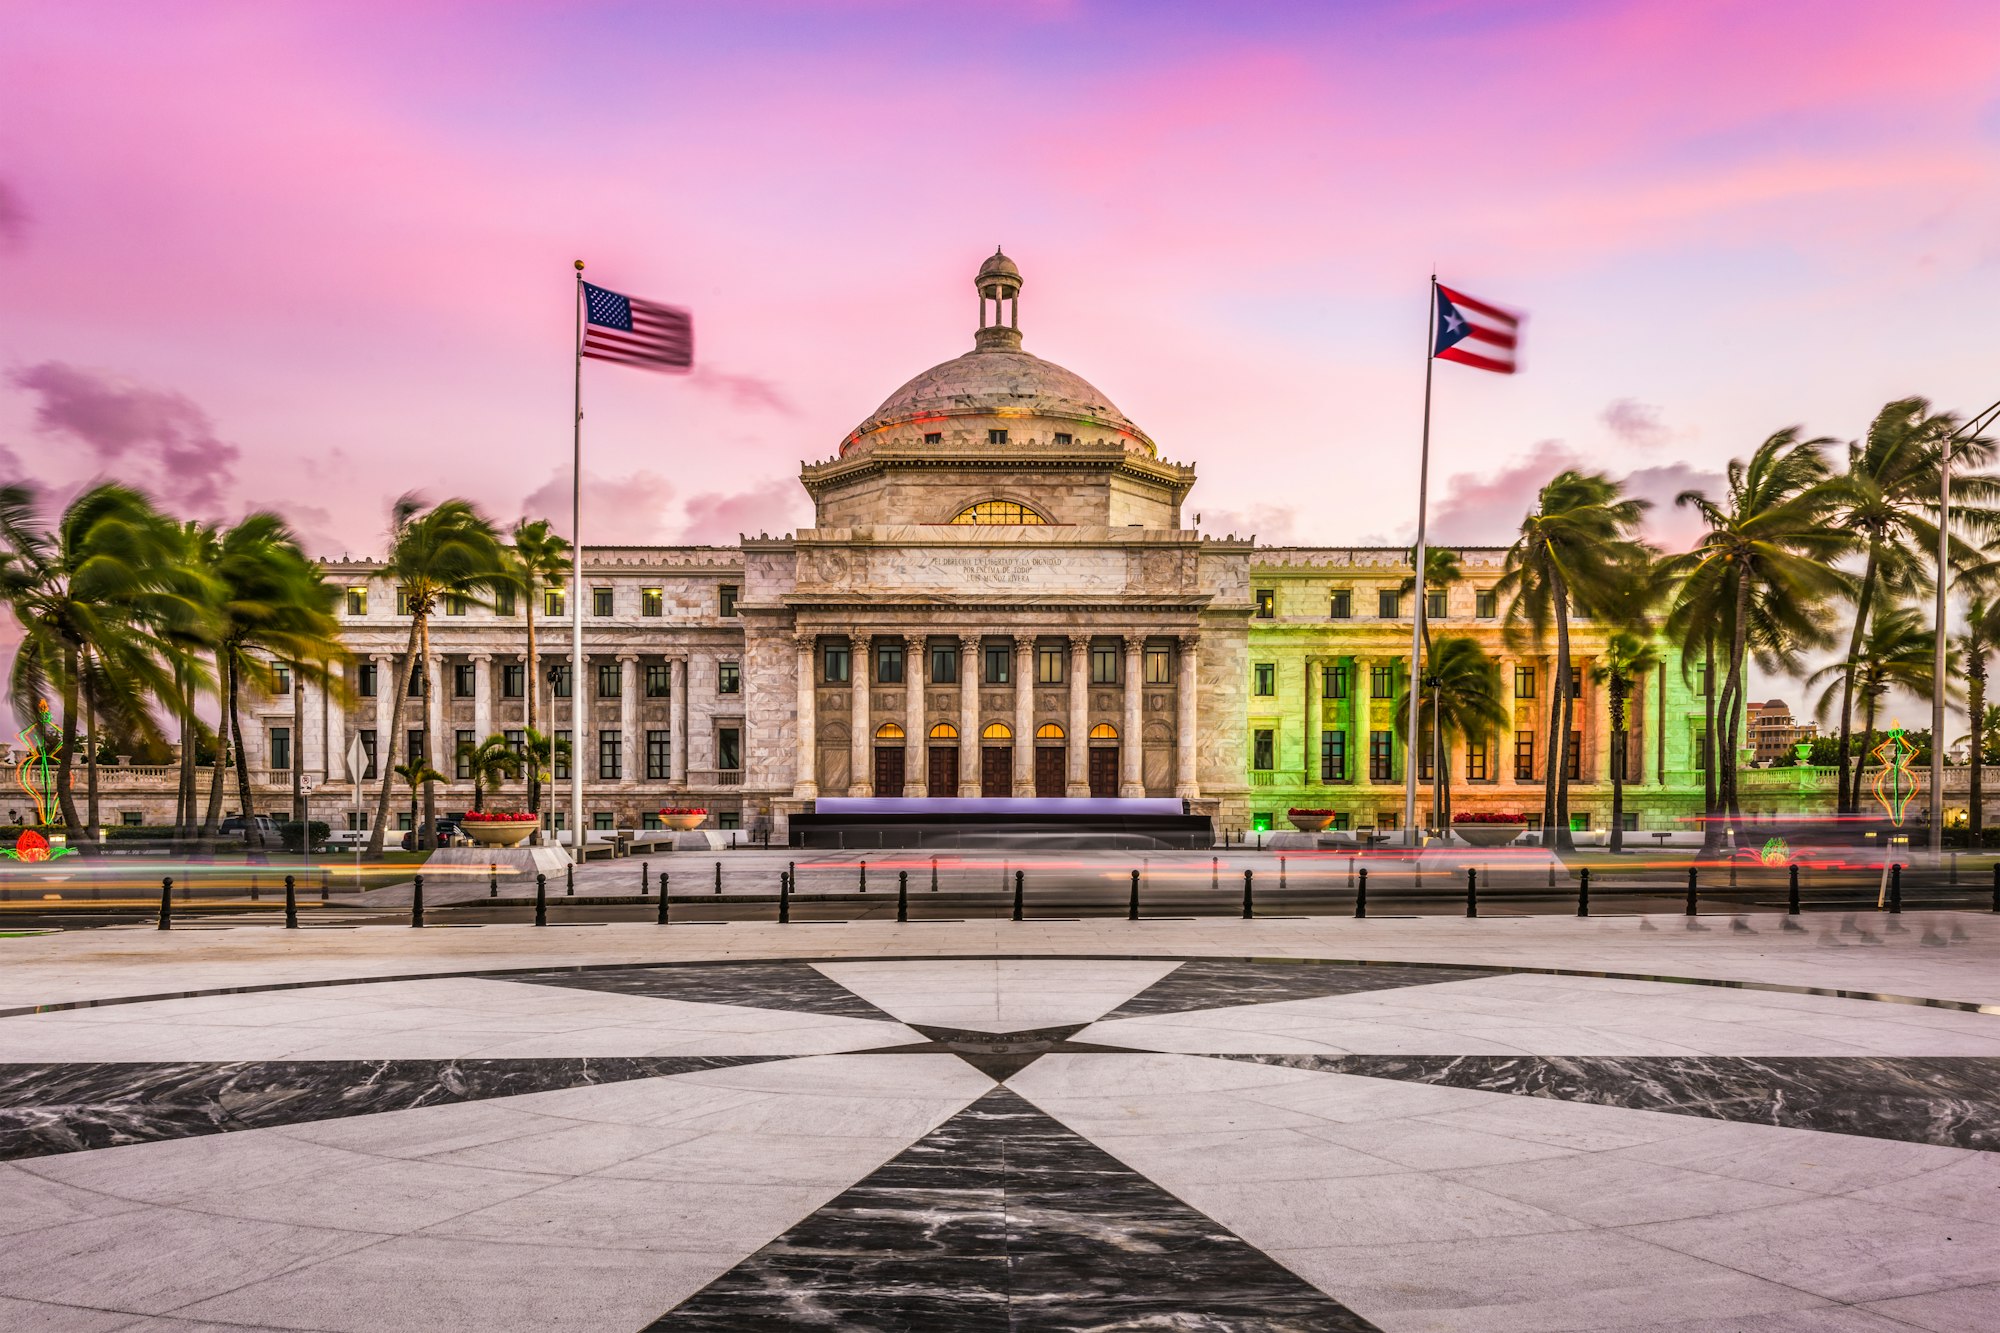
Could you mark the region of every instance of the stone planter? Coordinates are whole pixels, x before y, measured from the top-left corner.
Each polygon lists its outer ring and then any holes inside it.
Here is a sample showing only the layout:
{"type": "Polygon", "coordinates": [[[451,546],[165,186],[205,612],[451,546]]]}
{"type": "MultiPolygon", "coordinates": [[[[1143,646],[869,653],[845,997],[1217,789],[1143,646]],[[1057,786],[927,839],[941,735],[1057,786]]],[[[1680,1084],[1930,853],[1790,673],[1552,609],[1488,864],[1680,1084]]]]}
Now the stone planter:
{"type": "Polygon", "coordinates": [[[1526,824],[1494,824],[1458,823],[1451,826],[1451,833],[1470,846],[1480,848],[1496,848],[1510,844],[1526,831],[1526,824]]]}
{"type": "Polygon", "coordinates": [[[537,829],[539,823],[531,818],[515,821],[468,821],[461,824],[463,831],[477,845],[489,847],[514,847],[523,844],[537,829]]]}
{"type": "Polygon", "coordinates": [[[687,832],[697,830],[707,817],[706,812],[690,814],[661,814],[659,817],[662,827],[667,830],[677,832],[687,832]]]}
{"type": "Polygon", "coordinates": [[[1332,813],[1323,814],[1288,813],[1288,818],[1296,830],[1308,833],[1317,833],[1325,831],[1332,823],[1335,817],[1332,813]]]}

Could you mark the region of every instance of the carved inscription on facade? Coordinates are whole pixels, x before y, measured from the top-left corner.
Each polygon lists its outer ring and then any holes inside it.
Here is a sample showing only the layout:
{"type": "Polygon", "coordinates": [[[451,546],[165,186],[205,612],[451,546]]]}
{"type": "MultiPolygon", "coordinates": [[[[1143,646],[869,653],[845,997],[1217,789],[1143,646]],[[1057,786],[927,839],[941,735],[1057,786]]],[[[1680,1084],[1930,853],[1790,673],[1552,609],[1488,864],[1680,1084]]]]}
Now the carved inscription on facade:
{"type": "Polygon", "coordinates": [[[878,590],[940,589],[957,591],[1012,592],[1116,591],[1126,587],[1126,565],[1122,552],[1065,550],[1031,551],[905,550],[869,554],[869,585],[878,590]]]}

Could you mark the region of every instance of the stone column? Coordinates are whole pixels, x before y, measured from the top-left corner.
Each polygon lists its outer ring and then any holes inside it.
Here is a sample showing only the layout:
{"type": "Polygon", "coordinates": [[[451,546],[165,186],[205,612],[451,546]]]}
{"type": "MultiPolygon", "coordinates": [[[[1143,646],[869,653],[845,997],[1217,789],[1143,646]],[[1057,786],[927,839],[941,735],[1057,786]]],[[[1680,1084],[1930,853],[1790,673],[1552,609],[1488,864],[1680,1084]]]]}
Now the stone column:
{"type": "Polygon", "coordinates": [[[960,638],[960,753],[959,796],[973,797],[981,794],[979,717],[979,658],[980,638],[964,634],[960,638]]]}
{"type": "Polygon", "coordinates": [[[1372,785],[1370,736],[1373,712],[1372,695],[1372,661],[1357,654],[1352,660],[1352,675],[1349,683],[1351,732],[1348,742],[1351,778],[1355,786],[1364,791],[1372,785]]]}
{"type": "Polygon", "coordinates": [[[621,653],[618,657],[620,677],[620,720],[621,782],[634,783],[644,778],[644,758],[638,722],[639,705],[638,660],[636,653],[621,653]]]}
{"type": "Polygon", "coordinates": [[[471,660],[475,671],[474,716],[475,743],[482,743],[492,732],[492,691],[491,687],[492,655],[483,653],[473,655],[471,660]]]}
{"type": "Polygon", "coordinates": [[[1184,799],[1197,799],[1200,794],[1197,759],[1199,636],[1189,635],[1179,639],[1179,659],[1177,663],[1177,728],[1176,795],[1184,799]]]}
{"type": "Polygon", "coordinates": [[[1068,764],[1066,795],[1070,797],[1087,797],[1089,793],[1087,757],[1089,723],[1088,696],[1088,654],[1090,639],[1087,635],[1070,636],[1069,689],[1069,720],[1066,752],[1068,764]]]}
{"type": "Polygon", "coordinates": [[[1032,797],[1034,793],[1034,640],[1031,635],[1014,639],[1013,669],[1015,690],[1015,707],[1013,761],[1013,794],[1017,797],[1032,797]]]}
{"type": "Polygon", "coordinates": [[[928,794],[928,724],[925,709],[925,685],[928,666],[926,638],[920,634],[905,639],[906,741],[906,768],[905,793],[913,788],[921,794],[928,794]]]}
{"type": "Polygon", "coordinates": [[[1144,797],[1142,730],[1143,637],[1129,636],[1124,639],[1123,722],[1120,746],[1120,796],[1125,797],[1144,797]]]}
{"type": "Polygon", "coordinates": [[[1321,786],[1323,781],[1319,758],[1320,750],[1320,734],[1323,729],[1319,660],[1309,653],[1303,663],[1305,685],[1303,754],[1302,761],[1305,785],[1310,787],[1321,786]]]}
{"type": "Polygon", "coordinates": [[[685,654],[670,659],[669,709],[670,745],[670,781],[674,786],[686,787],[688,771],[689,663],[685,654]]]}
{"type": "Polygon", "coordinates": [[[443,654],[438,654],[427,683],[428,689],[427,707],[423,711],[421,725],[425,731],[430,761],[433,767],[448,775],[455,774],[455,766],[452,762],[452,743],[443,726],[444,712],[444,700],[451,666],[443,654]]]}
{"type": "MultiPolygon", "coordinates": [[[[376,752],[375,761],[377,782],[389,771],[392,722],[396,689],[407,687],[407,681],[399,681],[398,668],[399,656],[392,654],[376,654],[371,659],[376,667],[376,691],[374,728],[376,735],[376,752]]],[[[400,752],[400,739],[396,743],[400,752]]],[[[399,756],[406,761],[408,756],[399,756]]]]}
{"type": "Polygon", "coordinates": [[[797,680],[797,773],[793,797],[801,799],[817,798],[818,793],[816,774],[816,725],[815,692],[816,638],[809,633],[795,636],[797,680]]]}
{"type": "Polygon", "coordinates": [[[850,722],[851,727],[850,779],[847,795],[864,797],[873,795],[873,728],[870,709],[870,692],[872,641],[866,633],[853,636],[850,642],[850,671],[851,689],[850,722]]]}
{"type": "Polygon", "coordinates": [[[319,690],[324,720],[319,770],[319,781],[322,786],[333,780],[336,775],[345,775],[344,754],[348,743],[346,714],[339,690],[323,686],[319,690]]]}

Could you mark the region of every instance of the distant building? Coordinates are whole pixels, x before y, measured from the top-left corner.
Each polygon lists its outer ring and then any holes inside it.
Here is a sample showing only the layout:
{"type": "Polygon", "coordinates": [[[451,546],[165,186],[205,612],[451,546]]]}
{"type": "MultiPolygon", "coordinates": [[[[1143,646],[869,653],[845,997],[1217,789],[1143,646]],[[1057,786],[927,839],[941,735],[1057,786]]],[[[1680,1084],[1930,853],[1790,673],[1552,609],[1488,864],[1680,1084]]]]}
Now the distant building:
{"type": "Polygon", "coordinates": [[[1801,724],[1793,717],[1788,703],[1782,699],[1773,699],[1762,703],[1752,702],[1747,707],[1748,733],[1753,750],[1753,762],[1759,766],[1769,766],[1779,760],[1793,755],[1795,746],[1800,742],[1809,742],[1817,737],[1816,727],[1810,723],[1801,724]]]}

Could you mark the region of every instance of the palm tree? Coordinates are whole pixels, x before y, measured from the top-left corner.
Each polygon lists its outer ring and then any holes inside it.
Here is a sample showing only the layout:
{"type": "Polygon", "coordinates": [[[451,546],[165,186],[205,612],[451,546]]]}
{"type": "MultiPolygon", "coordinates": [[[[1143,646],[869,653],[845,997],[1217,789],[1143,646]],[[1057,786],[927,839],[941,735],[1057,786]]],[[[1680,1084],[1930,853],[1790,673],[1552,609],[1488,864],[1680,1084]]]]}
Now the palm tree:
{"type": "MultiPolygon", "coordinates": [[[[1841,813],[1859,812],[1859,772],[1850,780],[1850,742],[1862,647],[1876,603],[1884,597],[1912,597],[1930,587],[1926,562],[1939,543],[1936,529],[1943,444],[1960,426],[1955,414],[1933,412],[1927,399],[1912,397],[1890,402],[1874,418],[1864,439],[1848,446],[1847,469],[1829,485],[1837,505],[1830,519],[1866,550],[1863,567],[1853,593],[1855,611],[1844,668],[1839,710],[1838,796],[1841,813]]],[[[1982,437],[1953,441],[1953,518],[1962,531],[1985,535],[2000,527],[2000,481],[1984,475],[1962,475],[1960,469],[1987,465],[1994,455],[1994,441],[1982,437]]],[[[1975,553],[1954,535],[1952,562],[1969,564],[1975,553]]]]}
{"type": "Polygon", "coordinates": [[[1968,825],[1970,845],[1975,848],[1982,846],[1983,822],[1983,778],[1985,739],[1988,729],[1984,724],[1991,710],[1986,702],[1990,655],[2000,638],[2000,602],[1978,594],[1969,597],[1965,607],[1965,629],[1957,641],[1957,653],[1964,664],[1969,728],[1968,825]]]}
{"type": "MultiPolygon", "coordinates": [[[[1863,727],[1854,775],[1854,790],[1861,791],[1867,759],[1874,746],[1881,705],[1893,691],[1902,691],[1929,701],[1935,684],[1935,642],[1930,628],[1918,610],[1907,607],[1879,607],[1857,658],[1830,663],[1807,678],[1808,686],[1825,683],[1814,712],[1824,720],[1838,700],[1853,699],[1861,708],[1863,727]]],[[[1956,669],[1956,657],[1947,657],[1947,681],[1956,669]]]]}
{"type": "MultiPolygon", "coordinates": [[[[339,593],[325,581],[320,565],[306,556],[288,525],[274,512],[254,512],[216,537],[211,567],[221,590],[218,656],[225,721],[235,755],[238,799],[246,818],[254,809],[240,714],[240,694],[245,681],[268,693],[277,689],[277,662],[287,662],[298,678],[329,687],[337,677],[328,665],[346,657],[334,609],[339,593]]],[[[246,844],[261,847],[264,836],[254,820],[245,819],[246,844]]]]}
{"type": "Polygon", "coordinates": [[[1612,801],[1608,851],[1617,855],[1624,850],[1623,835],[1624,789],[1628,766],[1627,704],[1636,681],[1659,671],[1663,663],[1659,650],[1653,641],[1625,629],[1612,633],[1592,670],[1593,680],[1606,685],[1610,720],[1612,801]]]}
{"type": "MultiPolygon", "coordinates": [[[[1426,579],[1426,593],[1433,591],[1448,592],[1451,587],[1463,580],[1463,574],[1460,555],[1457,551],[1447,547],[1427,546],[1425,553],[1426,579]]],[[[1431,649],[1431,629],[1427,614],[1421,614],[1423,650],[1427,656],[1431,649]]],[[[1414,573],[1402,581],[1398,588],[1398,597],[1410,596],[1415,589],[1416,581],[1414,573]]],[[[1420,605],[1417,612],[1422,613],[1425,609],[1420,605]]]]}
{"type": "Polygon", "coordinates": [[[1539,492],[1536,510],[1523,519],[1518,537],[1508,551],[1494,591],[1507,600],[1506,631],[1511,643],[1528,636],[1543,642],[1553,626],[1558,655],[1549,708],[1543,816],[1543,846],[1574,850],[1568,819],[1566,746],[1573,709],[1569,625],[1571,613],[1604,617],[1627,603],[1634,580],[1650,565],[1651,551],[1634,537],[1648,502],[1623,495],[1619,484],[1602,475],[1571,470],[1558,474],[1539,492]]]}
{"type": "MultiPolygon", "coordinates": [[[[418,823],[418,798],[420,789],[429,789],[433,783],[444,780],[444,776],[420,759],[414,758],[407,762],[393,765],[392,776],[403,780],[409,788],[409,799],[413,846],[420,851],[428,845],[423,831],[418,823]]],[[[434,837],[434,827],[431,832],[434,837]]]]}
{"type": "MultiPolygon", "coordinates": [[[[1433,762],[1433,808],[1435,821],[1443,836],[1448,839],[1451,825],[1450,741],[1454,738],[1485,738],[1500,732],[1507,720],[1507,710],[1502,698],[1498,664],[1475,640],[1457,636],[1441,638],[1427,654],[1418,696],[1418,708],[1430,713],[1433,762]]],[[[1407,686],[1395,706],[1398,716],[1406,716],[1411,700],[1407,686]]]]}
{"type": "Polygon", "coordinates": [[[519,776],[526,763],[524,757],[516,752],[504,735],[494,733],[481,742],[467,741],[460,743],[455,756],[459,764],[468,770],[473,784],[473,811],[483,811],[483,798],[487,787],[498,788],[505,779],[519,776]]]}
{"type": "Polygon", "coordinates": [[[446,500],[427,510],[415,495],[404,495],[392,507],[391,546],[382,574],[398,585],[399,610],[411,616],[408,643],[396,676],[388,735],[383,738],[383,777],[368,851],[381,853],[396,765],[392,762],[411,683],[418,683],[425,725],[419,730],[423,752],[410,760],[432,776],[424,779],[425,816],[414,841],[419,848],[431,847],[435,832],[435,782],[442,780],[429,761],[434,740],[429,723],[429,703],[434,696],[428,622],[441,597],[452,596],[483,602],[483,595],[506,580],[503,552],[492,524],[468,500],[446,500]]]}
{"type": "Polygon", "coordinates": [[[552,782],[553,763],[558,759],[568,762],[571,751],[570,740],[563,738],[554,738],[550,735],[533,729],[526,730],[519,753],[531,793],[538,790],[541,784],[552,782]]]}
{"type": "MultiPolygon", "coordinates": [[[[542,588],[558,586],[570,569],[570,541],[553,531],[548,519],[528,520],[524,518],[515,525],[507,558],[511,584],[523,598],[527,639],[524,678],[526,697],[526,730],[532,735],[539,727],[538,704],[541,688],[536,629],[537,597],[542,588]]],[[[528,773],[527,811],[539,814],[542,779],[537,769],[531,766],[528,773]]]]}
{"type": "Polygon", "coordinates": [[[1720,650],[1726,675],[1709,730],[1715,746],[1715,796],[1704,822],[1704,853],[1721,850],[1725,819],[1738,816],[1737,774],[1747,681],[1745,663],[1753,652],[1760,667],[1772,671],[1794,667],[1802,650],[1827,644],[1830,603],[1848,590],[1848,581],[1836,562],[1853,547],[1850,534],[1827,521],[1832,502],[1825,451],[1835,443],[1829,439],[1801,440],[1795,427],[1768,436],[1747,461],[1731,460],[1727,470],[1727,493],[1720,504],[1693,490],[1680,493],[1675,503],[1697,509],[1708,528],[1693,550],[1666,563],[1678,591],[1668,618],[1669,633],[1720,650]]]}

